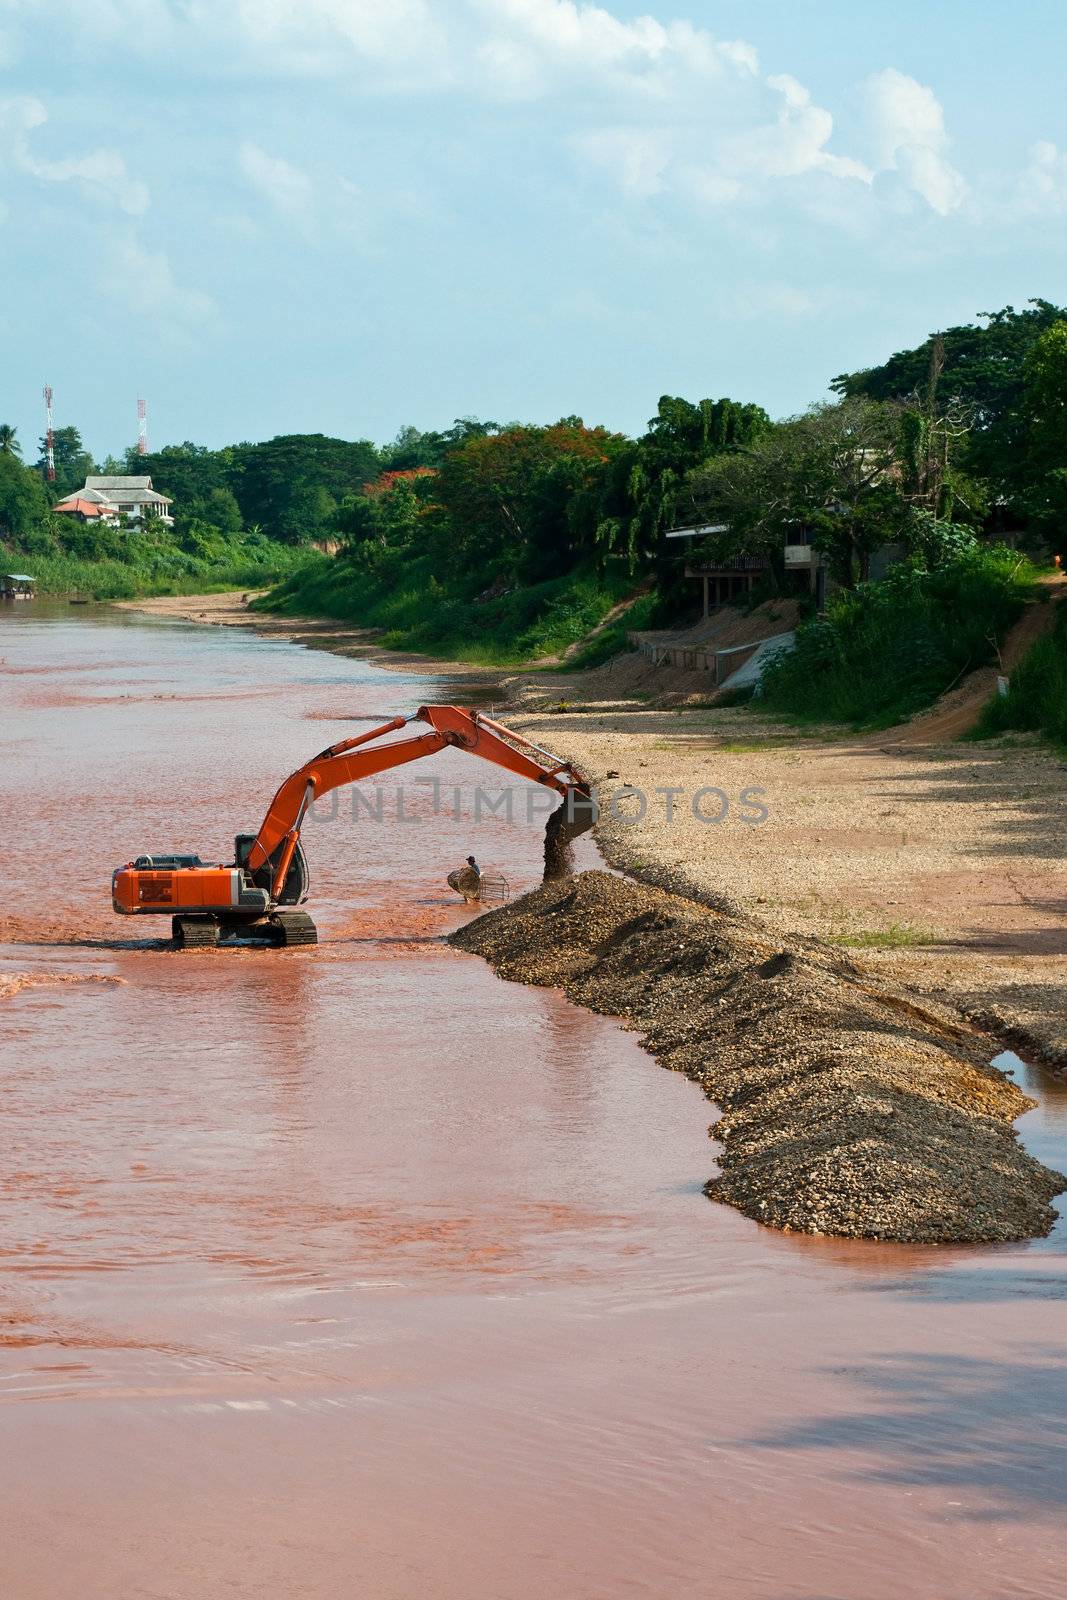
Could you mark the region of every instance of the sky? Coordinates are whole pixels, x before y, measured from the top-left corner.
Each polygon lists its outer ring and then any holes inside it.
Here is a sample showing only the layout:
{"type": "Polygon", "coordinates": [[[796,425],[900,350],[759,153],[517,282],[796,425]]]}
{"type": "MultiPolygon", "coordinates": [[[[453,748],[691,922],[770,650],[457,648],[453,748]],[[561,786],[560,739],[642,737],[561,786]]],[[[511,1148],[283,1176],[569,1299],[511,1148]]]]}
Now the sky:
{"type": "Polygon", "coordinates": [[[823,397],[835,374],[871,364],[941,328],[1032,296],[1067,301],[1067,5],[1050,0],[653,0],[650,6],[525,0],[0,0],[0,419],[16,423],[30,458],[43,425],[41,386],[54,386],[57,425],[76,424],[98,458],[136,440],[138,394],[147,397],[151,446],[192,440],[212,446],[303,430],[388,441],[402,426],[445,427],[459,416],[546,422],[571,414],[627,432],[641,431],[662,393],[756,401],[783,416],[823,397]]]}

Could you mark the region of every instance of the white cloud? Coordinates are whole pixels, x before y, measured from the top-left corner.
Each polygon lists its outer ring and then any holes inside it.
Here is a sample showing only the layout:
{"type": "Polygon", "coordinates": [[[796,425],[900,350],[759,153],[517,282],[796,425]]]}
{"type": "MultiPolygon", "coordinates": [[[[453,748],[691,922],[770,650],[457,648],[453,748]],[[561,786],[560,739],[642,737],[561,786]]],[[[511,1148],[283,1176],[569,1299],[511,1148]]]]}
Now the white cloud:
{"type": "MultiPolygon", "coordinates": [[[[324,234],[329,230],[342,233],[352,242],[366,246],[383,209],[381,201],[372,205],[364,191],[345,177],[327,172],[315,176],[282,157],[270,154],[247,139],[238,147],[237,158],[239,169],[250,186],[286,221],[296,226],[307,236],[324,234]]],[[[391,196],[393,209],[403,211],[403,199],[395,194],[391,196]]]]}
{"type": "Polygon", "coordinates": [[[829,111],[814,105],[807,89],[791,76],[782,74],[767,78],[766,87],[782,98],[775,120],[732,137],[726,147],[727,160],[737,170],[749,170],[771,178],[790,177],[820,169],[836,177],[857,179],[869,183],[874,175],[863,164],[850,158],[831,154],[826,148],[833,131],[833,119],[829,111]]]}
{"type": "MultiPolygon", "coordinates": [[[[871,185],[876,173],[895,173],[895,184],[874,191],[877,206],[912,193],[942,216],[962,205],[967,185],[952,163],[942,107],[931,89],[892,67],[875,74],[863,85],[871,154],[835,149],[834,115],[788,72],[765,76],[751,44],[719,38],[697,22],[646,15],[626,18],[591,0],[323,0],[139,0],[52,0],[48,18],[76,48],[121,54],[165,49],[176,70],[253,81],[261,75],[331,77],[361,94],[450,92],[475,104],[514,99],[552,102],[542,129],[636,204],[673,196],[712,207],[794,194],[813,196],[833,185],[871,185]]],[[[248,141],[240,157],[244,175],[280,213],[308,222],[317,185],[300,168],[248,141]]],[[[42,169],[40,176],[76,179],[114,197],[131,214],[148,201],[145,190],[130,179],[117,152],[95,151],[42,169]]],[[[39,18],[39,0],[0,0],[0,13],[27,24],[39,18]]]]}
{"type": "Polygon", "coordinates": [[[731,315],[747,320],[763,320],[796,321],[830,313],[838,317],[844,312],[862,308],[865,304],[864,295],[854,292],[843,291],[838,284],[831,288],[822,283],[810,289],[779,281],[749,283],[737,289],[727,300],[731,315]]]}
{"type": "Polygon", "coordinates": [[[291,0],[237,0],[231,11],[212,0],[193,0],[189,13],[200,29],[232,32],[242,49],[260,61],[283,70],[330,75],[350,70],[354,59],[373,64],[376,73],[389,85],[408,76],[414,66],[423,81],[439,78],[445,69],[447,34],[438,21],[435,7],[426,0],[303,0],[298,6],[291,0]]]}
{"type": "Polygon", "coordinates": [[[172,332],[211,320],[217,312],[211,297],[198,290],[183,288],[176,281],[165,250],[146,247],[132,229],[110,240],[103,257],[100,286],[119,299],[135,313],[169,325],[172,332]]]}
{"type": "MultiPolygon", "coordinates": [[[[299,37],[307,41],[310,36],[346,43],[362,54],[377,58],[390,55],[399,47],[414,48],[436,28],[428,0],[305,0],[297,7],[289,0],[238,0],[234,9],[243,26],[260,40],[290,42],[299,37]]],[[[192,8],[203,18],[215,12],[214,0],[208,5],[202,0],[192,8]]]]}
{"type": "Polygon", "coordinates": [[[124,159],[118,151],[105,148],[58,160],[49,160],[34,154],[28,135],[48,121],[47,109],[39,100],[28,97],[16,97],[0,102],[0,141],[13,168],[27,175],[46,182],[76,181],[84,185],[91,199],[104,200],[133,216],[142,215],[149,205],[149,193],[146,185],[130,176],[124,159]]]}
{"type": "Polygon", "coordinates": [[[898,172],[908,187],[920,195],[934,211],[943,216],[960,207],[968,191],[964,179],[947,158],[948,140],[942,106],[930,88],[894,68],[887,68],[866,80],[867,109],[878,169],[898,172]]]}
{"type": "Polygon", "coordinates": [[[200,76],[239,77],[251,71],[282,77],[338,77],[350,74],[355,63],[370,64],[382,86],[395,86],[409,76],[413,64],[422,80],[440,76],[446,52],[448,30],[437,19],[443,8],[432,0],[285,0],[90,0],[50,0],[47,17],[42,18],[41,0],[0,0],[0,13],[21,24],[20,43],[51,28],[87,56],[120,53],[182,63],[200,76]]]}
{"type": "Polygon", "coordinates": [[[712,208],[730,204],[742,195],[742,183],[737,179],[697,167],[691,167],[681,164],[678,169],[677,176],[679,191],[704,206],[712,208]]]}
{"type": "Polygon", "coordinates": [[[720,40],[687,22],[662,22],[647,16],[625,22],[600,6],[565,0],[469,0],[486,21],[490,36],[477,48],[477,59],[486,71],[488,92],[497,96],[552,99],[563,108],[561,115],[592,124],[571,135],[570,144],[584,161],[607,173],[625,195],[639,200],[674,191],[694,203],[721,207],[771,179],[792,179],[811,173],[869,183],[873,174],[860,161],[830,151],[834,120],[829,111],[814,104],[806,88],[787,74],[763,78],[755,51],[744,43],[720,40]]]}
{"type": "Polygon", "coordinates": [[[79,180],[89,186],[90,190],[111,200],[130,215],[142,215],[149,206],[149,192],[145,184],[130,177],[123,157],[115,150],[101,149],[82,156],[55,162],[35,161],[31,169],[36,176],[51,181],[79,180]]]}
{"type": "Polygon", "coordinates": [[[577,73],[589,79],[609,77],[632,88],[661,93],[663,75],[677,68],[689,55],[697,71],[720,70],[729,58],[709,35],[684,23],[663,24],[647,15],[626,23],[599,6],[566,0],[472,0],[472,7],[490,29],[490,38],[477,48],[478,57],[496,71],[498,87],[544,93],[559,75],[577,73]]]}
{"type": "Polygon", "coordinates": [[[1043,140],[1034,144],[1029,151],[1029,160],[1019,179],[1016,209],[1025,215],[1058,216],[1067,211],[1067,153],[1061,152],[1055,143],[1043,140]]]}
{"type": "Polygon", "coordinates": [[[314,195],[314,187],[309,175],[283,158],[270,155],[250,141],[245,141],[239,148],[239,165],[248,182],[284,216],[305,223],[310,221],[314,195]]]}
{"type": "Polygon", "coordinates": [[[670,143],[661,131],[636,128],[603,128],[575,136],[574,148],[592,166],[609,171],[613,179],[624,192],[634,197],[645,198],[658,193],[664,188],[665,172],[670,160],[670,143]]]}
{"type": "Polygon", "coordinates": [[[131,177],[122,154],[110,148],[102,148],[53,160],[37,155],[32,135],[48,121],[47,109],[41,101],[31,97],[16,97],[0,100],[0,158],[13,171],[44,184],[76,184],[90,204],[90,229],[99,266],[99,287],[137,313],[162,319],[173,327],[199,322],[215,313],[214,303],[198,290],[186,289],[177,284],[165,251],[146,247],[141,241],[135,220],[149,207],[149,193],[146,185],[131,177]],[[114,208],[124,211],[132,221],[124,225],[115,223],[114,208]],[[100,201],[106,202],[106,212],[101,212],[100,201]]]}

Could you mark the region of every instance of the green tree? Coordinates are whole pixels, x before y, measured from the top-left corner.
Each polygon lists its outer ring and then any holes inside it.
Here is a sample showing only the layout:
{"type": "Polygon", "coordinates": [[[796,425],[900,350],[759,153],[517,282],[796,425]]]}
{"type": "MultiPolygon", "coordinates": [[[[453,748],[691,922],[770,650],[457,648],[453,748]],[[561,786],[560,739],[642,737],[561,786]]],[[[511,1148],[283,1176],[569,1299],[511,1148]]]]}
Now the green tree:
{"type": "Polygon", "coordinates": [[[920,393],[928,382],[935,345],[940,342],[944,354],[938,385],[943,403],[962,404],[972,409],[975,429],[980,432],[992,428],[1011,411],[1021,398],[1025,361],[1030,348],[1053,324],[1067,317],[1067,310],[1041,299],[1031,299],[1026,310],[1018,311],[1010,305],[999,311],[979,314],[979,323],[955,326],[930,336],[914,349],[898,352],[881,365],[836,377],[830,386],[843,398],[862,396],[882,400],[906,400],[920,393]]]}
{"type": "Polygon", "coordinates": [[[781,575],[784,548],[803,529],[813,546],[826,554],[832,576],[846,588],[868,578],[871,555],[885,543],[902,539],[908,527],[908,502],[902,486],[898,457],[899,408],[858,398],[821,406],[766,431],[747,449],[714,459],[690,474],[688,488],[698,520],[725,524],[728,531],[711,539],[705,554],[716,559],[741,552],[768,554],[774,571],[781,575]]]}
{"type": "Polygon", "coordinates": [[[116,470],[133,475],[150,475],[155,489],[173,498],[176,516],[184,515],[190,518],[200,515],[214,490],[228,487],[227,475],[231,452],[225,450],[215,451],[189,441],[140,456],[134,447],[128,452],[125,466],[116,470]]]}
{"type": "Polygon", "coordinates": [[[500,424],[471,417],[456,418],[453,426],[448,430],[423,432],[411,425],[401,428],[394,440],[381,450],[381,464],[388,471],[405,471],[420,468],[438,468],[447,454],[461,448],[472,439],[481,438],[500,431],[500,424]]]}
{"type": "Polygon", "coordinates": [[[440,510],[438,537],[443,556],[453,572],[475,572],[483,579],[520,577],[531,581],[565,572],[575,562],[574,538],[568,515],[570,497],[601,472],[618,440],[602,428],[588,429],[577,419],[567,419],[548,427],[516,426],[496,434],[473,438],[445,457],[434,487],[434,499],[440,510]]]}
{"type": "Polygon", "coordinates": [[[945,362],[944,341],[938,336],[930,342],[930,360],[926,384],[906,403],[900,403],[896,460],[901,488],[912,510],[936,521],[950,522],[953,518],[977,524],[988,514],[989,500],[986,483],[963,470],[959,463],[969,444],[973,412],[959,402],[941,403],[939,389],[945,362]]]}
{"type": "MultiPolygon", "coordinates": [[[[84,484],[86,477],[95,471],[93,458],[85,448],[79,430],[71,425],[54,430],[53,447],[55,470],[54,484],[48,484],[56,499],[62,499],[84,484]]],[[[47,469],[47,440],[43,436],[39,441],[40,453],[36,466],[39,473],[44,474],[47,469]]]]}
{"type": "Polygon", "coordinates": [[[1032,347],[1025,362],[1024,389],[1020,410],[1025,429],[1025,505],[1034,524],[1054,548],[1061,549],[1067,536],[1067,320],[1054,323],[1032,347]]]}
{"type": "Polygon", "coordinates": [[[350,548],[373,542],[392,549],[407,549],[416,543],[421,523],[425,520],[428,497],[431,493],[436,474],[429,468],[414,468],[400,471],[387,471],[356,496],[346,496],[332,518],[333,529],[350,548]]]}
{"type": "Polygon", "coordinates": [[[686,474],[699,463],[742,448],[760,437],[771,424],[763,408],[726,399],[690,402],[677,397],[663,396],[645,434],[638,440],[626,441],[613,451],[592,491],[576,491],[570,519],[580,535],[579,543],[594,551],[601,565],[611,556],[624,556],[631,570],[657,561],[659,581],[667,593],[676,582],[675,566],[663,543],[663,535],[684,511],[689,499],[685,491],[686,474]]]}
{"type": "Polygon", "coordinates": [[[49,503],[39,474],[27,468],[11,453],[0,453],[0,538],[16,542],[21,542],[47,529],[49,520],[49,503]]]}
{"type": "Polygon", "coordinates": [[[1027,357],[1033,346],[1054,324],[1067,318],[1067,311],[1044,299],[1032,299],[1022,311],[1010,305],[997,312],[981,313],[977,323],[951,327],[909,350],[897,352],[881,365],[836,377],[831,386],[842,398],[861,397],[910,403],[923,395],[939,343],[943,356],[937,384],[939,414],[966,415],[970,436],[956,468],[961,473],[990,480],[996,497],[1020,500],[1024,487],[1019,467],[1025,450],[1025,420],[1021,412],[1027,357]]]}
{"type": "Polygon", "coordinates": [[[329,531],[329,522],[344,496],[358,494],[365,483],[376,478],[380,469],[379,451],[368,441],[349,442],[316,434],[283,436],[261,443],[236,445],[229,454],[225,480],[237,499],[245,525],[260,524],[269,536],[290,543],[302,543],[329,531]]]}
{"type": "Polygon", "coordinates": [[[204,503],[205,520],[218,529],[226,537],[240,536],[243,526],[240,507],[232,490],[224,486],[211,488],[204,503]]]}
{"type": "Polygon", "coordinates": [[[17,429],[11,424],[0,424],[0,454],[21,457],[21,446],[17,439],[17,429]]]}

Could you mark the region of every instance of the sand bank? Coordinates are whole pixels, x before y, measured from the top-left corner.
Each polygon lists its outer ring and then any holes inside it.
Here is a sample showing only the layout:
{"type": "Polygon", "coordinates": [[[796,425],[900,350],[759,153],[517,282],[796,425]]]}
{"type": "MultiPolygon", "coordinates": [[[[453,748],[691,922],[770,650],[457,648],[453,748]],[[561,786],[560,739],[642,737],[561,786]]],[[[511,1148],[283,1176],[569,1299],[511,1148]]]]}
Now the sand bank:
{"type": "Polygon", "coordinates": [[[662,1064],[695,1079],[724,1113],[712,1131],[723,1147],[719,1171],[706,1192],[763,1223],[789,1231],[928,1243],[1007,1241],[1046,1234],[1056,1217],[1050,1202],[1067,1180],[1027,1155],[1011,1125],[1033,1103],[1003,1074],[989,1066],[990,1041],[942,1008],[921,1005],[866,974],[849,957],[797,938],[775,937],[746,918],[600,872],[588,872],[541,889],[470,923],[451,937],[457,947],[483,955],[507,979],[559,988],[580,1005],[625,1019],[662,1064]]]}

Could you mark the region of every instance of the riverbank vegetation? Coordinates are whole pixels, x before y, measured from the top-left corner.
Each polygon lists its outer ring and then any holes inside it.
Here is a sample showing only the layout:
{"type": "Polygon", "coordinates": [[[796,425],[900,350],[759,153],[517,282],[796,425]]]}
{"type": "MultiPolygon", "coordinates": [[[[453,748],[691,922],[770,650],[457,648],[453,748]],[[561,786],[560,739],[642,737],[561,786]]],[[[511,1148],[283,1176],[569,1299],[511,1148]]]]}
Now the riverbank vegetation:
{"type": "Polygon", "coordinates": [[[989,660],[1028,600],[1036,574],[1029,561],[1003,546],[989,548],[974,544],[933,565],[902,561],[883,580],[833,594],[824,613],[799,629],[794,651],[778,656],[765,671],[760,702],[768,709],[810,722],[837,721],[859,726],[890,726],[923,709],[971,670],[989,660]]]}
{"type": "Polygon", "coordinates": [[[388,446],[302,434],[211,450],[191,442],[101,465],[103,470],[147,473],[174,502],[174,527],[100,528],[55,515],[50,507],[94,467],[74,427],[56,432],[56,483],[21,462],[12,429],[0,434],[0,530],[9,558],[34,571],[44,591],[73,588],[103,597],[225,586],[272,587],[262,606],[277,613],[327,615],[380,631],[385,645],[497,663],[552,661],[571,648],[573,663],[593,666],[621,647],[634,627],[682,627],[696,618],[699,590],[685,568],[758,570],[757,599],[799,593],[817,566],[831,599],[820,615],[811,594],[794,656],[769,674],[767,701],[792,714],[875,722],[927,704],[970,667],[993,659],[1032,573],[1007,547],[1044,560],[1057,551],[1067,513],[1067,311],[1040,299],[940,333],[882,364],[835,378],[833,399],[778,423],[752,402],[663,396],[644,432],[634,439],[570,415],[546,426],[462,418],[440,432],[405,427],[388,446]],[[703,538],[666,540],[678,525],[709,529],[703,538]]]}
{"type": "Polygon", "coordinates": [[[662,543],[688,472],[699,462],[754,441],[771,423],[760,407],[720,400],[695,403],[664,396],[645,434],[635,441],[569,416],[547,427],[459,422],[444,447],[440,436],[405,431],[388,457],[390,465],[358,494],[344,497],[332,520],[343,547],[334,559],[299,572],[259,604],[265,609],[296,614],[320,612],[383,630],[384,644],[499,664],[553,658],[582,639],[631,596],[634,615],[614,621],[610,641],[590,641],[588,656],[604,660],[610,644],[625,648],[625,629],[669,618],[685,600],[673,562],[664,559],[662,543]]]}
{"type": "Polygon", "coordinates": [[[1067,747],[1067,604],[1060,603],[1052,631],[1036,641],[1011,674],[1006,693],[995,697],[987,704],[976,732],[980,738],[1015,730],[1041,733],[1061,747],[1067,747]]]}
{"type": "MultiPolygon", "coordinates": [[[[173,488],[163,488],[177,500],[173,525],[152,516],[137,524],[119,525],[54,512],[51,507],[81,487],[93,471],[143,474],[151,470],[135,454],[125,461],[108,460],[97,467],[73,426],[57,430],[54,443],[55,481],[45,479],[43,455],[33,468],[23,463],[15,429],[0,424],[0,537],[5,561],[29,568],[41,594],[74,595],[103,600],[240,588],[261,589],[277,584],[308,558],[301,544],[285,541],[247,520],[231,489],[212,471],[196,482],[181,480],[189,495],[179,502],[173,488]]],[[[182,449],[192,460],[214,454],[190,446],[182,449]]],[[[173,482],[165,468],[164,485],[173,482]]]]}

